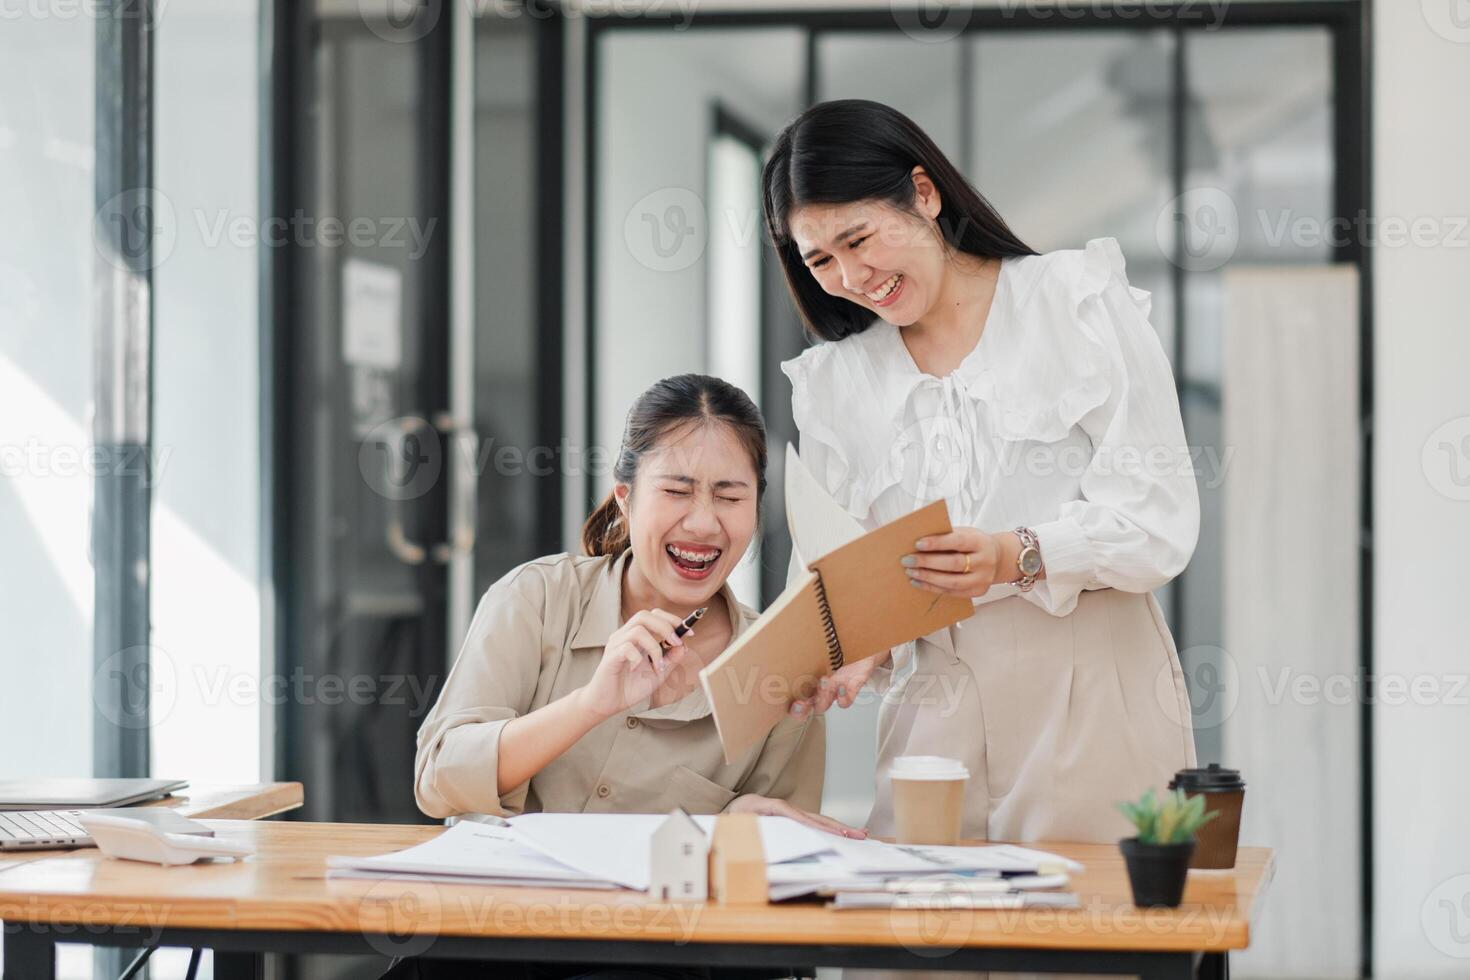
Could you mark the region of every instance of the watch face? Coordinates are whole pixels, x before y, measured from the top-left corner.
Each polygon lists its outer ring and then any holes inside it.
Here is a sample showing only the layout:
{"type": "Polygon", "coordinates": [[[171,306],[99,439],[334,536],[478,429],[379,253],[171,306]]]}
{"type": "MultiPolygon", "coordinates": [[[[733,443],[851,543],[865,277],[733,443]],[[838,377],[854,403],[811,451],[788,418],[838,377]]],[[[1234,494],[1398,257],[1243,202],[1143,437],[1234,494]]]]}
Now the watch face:
{"type": "Polygon", "coordinates": [[[1033,548],[1025,548],[1019,556],[1019,565],[1023,574],[1027,576],[1033,576],[1041,572],[1042,564],[1040,552],[1033,548]]]}

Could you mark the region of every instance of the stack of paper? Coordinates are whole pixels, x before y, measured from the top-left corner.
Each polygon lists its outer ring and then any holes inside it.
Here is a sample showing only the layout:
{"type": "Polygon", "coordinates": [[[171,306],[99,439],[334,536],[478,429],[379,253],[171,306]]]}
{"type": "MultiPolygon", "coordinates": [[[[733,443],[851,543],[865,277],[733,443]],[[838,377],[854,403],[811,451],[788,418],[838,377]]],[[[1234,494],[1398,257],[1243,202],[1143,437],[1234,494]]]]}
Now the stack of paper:
{"type": "Polygon", "coordinates": [[[814,856],[767,866],[772,902],[809,895],[830,896],[832,908],[991,908],[1040,906],[1067,907],[1076,905],[1076,896],[1065,890],[1070,883],[1070,873],[1081,870],[1079,863],[1052,854],[1009,845],[972,847],[906,846],[879,842],[836,839],[827,851],[814,856]]]}
{"type": "Polygon", "coordinates": [[[329,857],[329,878],[385,878],[452,883],[503,884],[568,888],[617,888],[617,883],[590,875],[569,866],[526,844],[520,835],[510,828],[463,821],[429,842],[401,851],[373,857],[329,857]]]}
{"type": "MultiPolygon", "coordinates": [[[[1076,897],[1066,891],[1071,873],[1081,870],[1081,865],[1056,855],[1009,845],[973,847],[907,846],[837,837],[783,817],[759,817],[771,901],[810,896],[830,897],[833,908],[1075,906],[1076,897]]],[[[422,845],[376,857],[329,857],[329,877],[595,889],[624,888],[648,889],[652,834],[667,817],[661,814],[527,814],[494,824],[463,821],[422,845]]],[[[693,817],[707,835],[713,831],[715,816],[693,817]]]]}
{"type": "MultiPolygon", "coordinates": [[[[464,820],[429,842],[401,851],[373,857],[329,857],[329,878],[362,877],[536,886],[647,889],[649,885],[650,845],[654,830],[668,817],[663,814],[560,814],[534,813],[493,824],[464,820]]],[[[759,825],[768,862],[785,862],[818,854],[837,838],[784,817],[759,817],[759,825]]],[[[713,831],[715,816],[693,817],[707,835],[713,831]]]]}

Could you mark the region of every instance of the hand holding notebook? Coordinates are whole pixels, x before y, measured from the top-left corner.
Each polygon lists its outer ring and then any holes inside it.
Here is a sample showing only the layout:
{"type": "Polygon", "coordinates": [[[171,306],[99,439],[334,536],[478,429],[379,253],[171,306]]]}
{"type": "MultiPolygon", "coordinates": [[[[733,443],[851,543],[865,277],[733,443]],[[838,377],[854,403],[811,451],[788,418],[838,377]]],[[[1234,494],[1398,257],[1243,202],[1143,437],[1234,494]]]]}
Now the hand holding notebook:
{"type": "Polygon", "coordinates": [[[809,472],[794,449],[788,446],[785,486],[788,520],[798,555],[818,554],[751,628],[700,673],[701,682],[710,704],[728,763],[762,738],[785,714],[792,701],[812,695],[820,679],[846,663],[863,659],[966,619],[974,611],[971,601],[958,597],[937,595],[911,587],[900,561],[920,537],[952,531],[944,501],[937,501],[866,534],[809,472]]]}

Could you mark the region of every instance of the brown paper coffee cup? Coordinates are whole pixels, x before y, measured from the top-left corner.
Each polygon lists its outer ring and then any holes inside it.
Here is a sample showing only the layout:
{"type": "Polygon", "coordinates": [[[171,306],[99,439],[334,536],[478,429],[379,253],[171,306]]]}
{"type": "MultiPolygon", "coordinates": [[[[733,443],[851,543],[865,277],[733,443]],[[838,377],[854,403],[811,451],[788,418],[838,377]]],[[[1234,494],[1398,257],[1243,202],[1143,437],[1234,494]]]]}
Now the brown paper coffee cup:
{"type": "Polygon", "coordinates": [[[955,845],[960,840],[965,790],[969,774],[965,766],[957,760],[934,756],[904,756],[895,759],[889,771],[894,809],[897,842],[901,844],[955,845]]]}
{"type": "Polygon", "coordinates": [[[1245,784],[1238,771],[1212,763],[1207,768],[1180,770],[1168,785],[1170,790],[1181,789],[1189,796],[1202,795],[1205,800],[1205,812],[1216,814],[1197,833],[1197,845],[1190,863],[1192,869],[1228,869],[1235,866],[1245,784]]]}

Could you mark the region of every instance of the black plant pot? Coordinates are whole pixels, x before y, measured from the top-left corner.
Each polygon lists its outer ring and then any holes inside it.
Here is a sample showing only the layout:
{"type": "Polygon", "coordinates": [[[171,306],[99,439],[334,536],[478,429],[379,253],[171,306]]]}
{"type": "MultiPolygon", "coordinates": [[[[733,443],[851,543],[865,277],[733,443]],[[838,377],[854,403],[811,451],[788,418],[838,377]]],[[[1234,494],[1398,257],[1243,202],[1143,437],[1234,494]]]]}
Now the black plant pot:
{"type": "Polygon", "coordinates": [[[1179,844],[1141,844],[1136,837],[1120,840],[1119,845],[1125,860],[1135,905],[1139,907],[1176,907],[1180,905],[1186,882],[1189,863],[1195,848],[1194,840],[1179,844]]]}

